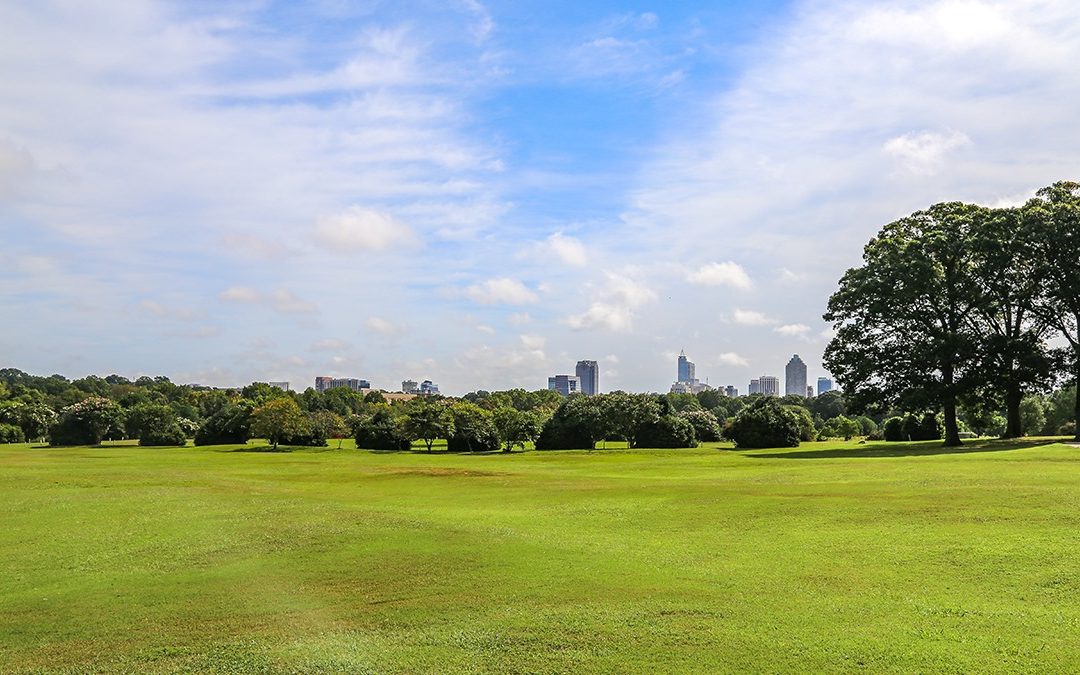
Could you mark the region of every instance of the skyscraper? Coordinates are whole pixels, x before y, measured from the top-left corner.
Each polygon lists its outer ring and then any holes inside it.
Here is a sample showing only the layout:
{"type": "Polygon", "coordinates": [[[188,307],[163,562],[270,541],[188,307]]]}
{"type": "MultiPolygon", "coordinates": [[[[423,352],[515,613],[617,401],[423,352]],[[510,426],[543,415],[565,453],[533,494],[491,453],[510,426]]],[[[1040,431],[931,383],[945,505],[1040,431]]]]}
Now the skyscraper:
{"type": "Polygon", "coordinates": [[[760,385],[760,393],[766,396],[779,396],[780,387],[778,378],[774,376],[763,376],[759,379],[760,385]]]}
{"type": "Polygon", "coordinates": [[[589,395],[594,395],[599,393],[598,373],[598,365],[596,361],[590,360],[582,360],[577,362],[575,373],[580,380],[582,393],[589,395]]]}
{"type": "Polygon", "coordinates": [[[785,375],[785,394],[792,395],[805,396],[807,388],[807,369],[806,365],[796,353],[791,359],[786,366],[785,375]]]}
{"type": "Polygon", "coordinates": [[[562,375],[556,375],[548,377],[548,389],[557,391],[561,395],[565,397],[581,391],[581,380],[578,376],[562,375]]]}
{"type": "Polygon", "coordinates": [[[819,377],[817,380],[817,393],[819,396],[824,393],[833,389],[833,383],[831,379],[823,377],[819,377]]]}
{"type": "Polygon", "coordinates": [[[760,379],[752,379],[749,384],[748,391],[748,395],[758,394],[762,393],[761,388],[761,383],[760,379]]]}
{"type": "Polygon", "coordinates": [[[684,352],[680,352],[678,359],[678,365],[677,382],[688,383],[692,383],[696,382],[695,364],[688,360],[684,352]]]}

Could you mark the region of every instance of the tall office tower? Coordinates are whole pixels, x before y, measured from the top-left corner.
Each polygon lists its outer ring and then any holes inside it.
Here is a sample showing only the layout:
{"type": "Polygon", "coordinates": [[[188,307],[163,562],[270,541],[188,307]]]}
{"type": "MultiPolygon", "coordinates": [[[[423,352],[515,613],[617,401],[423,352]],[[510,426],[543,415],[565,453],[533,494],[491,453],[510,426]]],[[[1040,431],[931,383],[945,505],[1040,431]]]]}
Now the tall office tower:
{"type": "Polygon", "coordinates": [[[401,392],[408,394],[417,394],[419,391],[418,382],[411,380],[403,380],[401,386],[401,392]]]}
{"type": "Polygon", "coordinates": [[[548,377],[548,389],[557,391],[561,395],[565,397],[573,393],[577,393],[581,391],[581,380],[578,376],[562,375],[557,375],[548,377]]]}
{"type": "Polygon", "coordinates": [[[738,397],[738,389],[733,386],[729,385],[724,388],[724,392],[726,396],[734,398],[734,397],[738,397]]]}
{"type": "Polygon", "coordinates": [[[752,379],[749,384],[748,391],[749,396],[750,395],[763,393],[761,391],[761,384],[760,379],[752,379]]]}
{"type": "Polygon", "coordinates": [[[788,363],[785,370],[785,393],[789,395],[793,394],[801,396],[805,396],[807,387],[807,367],[796,353],[788,363]]]}
{"type": "Polygon", "coordinates": [[[694,383],[696,380],[695,364],[688,360],[684,352],[681,352],[678,358],[678,373],[677,382],[694,383]]]}
{"type": "Polygon", "coordinates": [[[759,378],[760,386],[760,393],[767,396],[779,396],[780,389],[779,378],[772,376],[763,376],[759,378]]]}
{"type": "Polygon", "coordinates": [[[824,393],[833,390],[833,382],[830,378],[820,377],[817,380],[817,393],[819,396],[824,393]]]}
{"type": "Polygon", "coordinates": [[[813,386],[808,385],[806,388],[806,398],[810,398],[814,397],[814,390],[813,386]]]}
{"type": "Polygon", "coordinates": [[[424,396],[439,395],[440,393],[439,386],[430,380],[425,380],[420,384],[419,395],[424,396]]]}
{"type": "Polygon", "coordinates": [[[317,376],[315,379],[315,387],[316,391],[322,393],[330,389],[334,378],[327,376],[317,376]]]}
{"type": "Polygon", "coordinates": [[[598,373],[598,365],[596,361],[588,360],[577,361],[575,373],[580,380],[582,393],[589,395],[594,395],[599,393],[598,373]]]}

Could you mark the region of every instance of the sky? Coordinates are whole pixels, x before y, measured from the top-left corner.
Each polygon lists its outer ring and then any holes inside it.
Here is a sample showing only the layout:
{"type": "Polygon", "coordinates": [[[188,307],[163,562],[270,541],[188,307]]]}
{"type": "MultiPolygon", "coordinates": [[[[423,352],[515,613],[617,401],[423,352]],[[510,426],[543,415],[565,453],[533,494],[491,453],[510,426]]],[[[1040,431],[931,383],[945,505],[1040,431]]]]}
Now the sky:
{"type": "Polygon", "coordinates": [[[1080,7],[1073,0],[779,1],[646,3],[466,0],[369,2],[203,2],[14,0],[0,4],[0,339],[0,365],[38,374],[165,375],[178,382],[225,386],[284,379],[301,391],[318,375],[365,378],[375,387],[396,391],[403,379],[432,379],[451,395],[479,389],[544,388],[548,375],[572,373],[579,358],[599,361],[601,390],[666,391],[676,376],[675,356],[685,348],[701,379],[745,391],[751,377],[777,375],[797,352],[817,379],[830,330],[820,317],[844,270],[859,263],[863,245],[886,223],[939,201],[1018,204],[1046,184],[1080,177],[1080,7]]]}

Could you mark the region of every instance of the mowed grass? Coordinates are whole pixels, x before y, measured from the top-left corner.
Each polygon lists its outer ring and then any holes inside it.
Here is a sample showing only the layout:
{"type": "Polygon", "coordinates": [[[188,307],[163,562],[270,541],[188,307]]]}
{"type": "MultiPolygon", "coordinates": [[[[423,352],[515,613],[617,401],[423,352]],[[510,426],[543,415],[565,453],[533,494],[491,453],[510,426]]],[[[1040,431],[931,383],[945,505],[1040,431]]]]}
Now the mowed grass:
{"type": "Polygon", "coordinates": [[[817,443],[790,450],[741,452],[714,445],[692,450],[620,450],[469,455],[364,452],[350,447],[287,453],[237,452],[235,447],[157,449],[129,446],[53,449],[23,445],[0,447],[0,672],[437,672],[944,671],[1059,672],[1080,670],[1080,449],[1043,439],[1020,443],[972,442],[960,453],[936,444],[817,443]]]}

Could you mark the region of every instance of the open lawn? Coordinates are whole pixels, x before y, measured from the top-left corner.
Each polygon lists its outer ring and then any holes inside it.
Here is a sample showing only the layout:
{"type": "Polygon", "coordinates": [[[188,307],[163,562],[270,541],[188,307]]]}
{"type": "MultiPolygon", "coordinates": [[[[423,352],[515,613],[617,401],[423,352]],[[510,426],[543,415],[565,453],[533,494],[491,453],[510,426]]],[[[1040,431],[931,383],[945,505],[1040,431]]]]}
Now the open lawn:
{"type": "Polygon", "coordinates": [[[349,448],[286,453],[238,452],[235,447],[158,449],[123,446],[65,449],[0,445],[0,671],[397,672],[510,671],[514,672],[831,671],[1080,671],[1080,448],[1034,439],[1022,443],[972,442],[960,452],[937,444],[812,443],[793,450],[740,452],[714,445],[693,450],[618,450],[474,455],[364,452],[349,448]]]}

